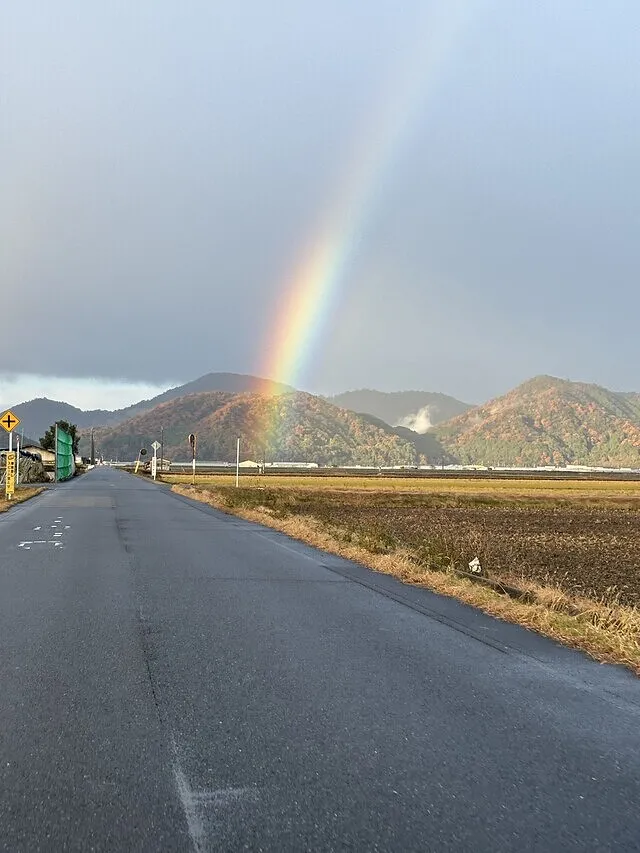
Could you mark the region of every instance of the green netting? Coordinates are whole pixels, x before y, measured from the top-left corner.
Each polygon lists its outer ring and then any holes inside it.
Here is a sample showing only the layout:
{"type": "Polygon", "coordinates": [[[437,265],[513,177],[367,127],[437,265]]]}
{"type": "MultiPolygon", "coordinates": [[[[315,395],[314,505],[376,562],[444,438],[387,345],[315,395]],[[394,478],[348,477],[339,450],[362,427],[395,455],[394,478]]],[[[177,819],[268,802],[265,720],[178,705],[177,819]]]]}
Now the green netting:
{"type": "Polygon", "coordinates": [[[62,481],[71,478],[75,472],[75,462],[73,450],[73,440],[71,435],[58,425],[56,425],[55,456],[55,465],[56,481],[62,481]]]}

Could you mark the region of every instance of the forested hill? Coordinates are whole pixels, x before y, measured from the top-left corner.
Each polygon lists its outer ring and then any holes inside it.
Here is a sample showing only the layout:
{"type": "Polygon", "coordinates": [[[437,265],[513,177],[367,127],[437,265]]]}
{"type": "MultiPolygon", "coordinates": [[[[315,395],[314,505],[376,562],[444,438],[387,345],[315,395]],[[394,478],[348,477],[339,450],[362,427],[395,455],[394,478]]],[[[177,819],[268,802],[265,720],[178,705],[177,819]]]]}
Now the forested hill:
{"type": "Polygon", "coordinates": [[[436,427],[432,432],[449,454],[463,464],[506,465],[520,465],[524,466],[580,464],[589,466],[640,467],[640,394],[614,392],[596,385],[563,380],[548,376],[538,376],[508,393],[436,427]]]}
{"type": "MultiPolygon", "coordinates": [[[[140,448],[150,446],[164,428],[165,457],[177,461],[189,459],[187,436],[190,432],[198,433],[198,457],[204,460],[231,461],[235,460],[236,438],[241,438],[242,458],[257,461],[285,461],[316,462],[321,465],[412,465],[419,461],[413,444],[396,434],[385,425],[372,424],[353,412],[335,406],[322,398],[300,392],[277,396],[249,393],[204,392],[165,402],[123,423],[95,431],[96,450],[106,458],[135,459],[140,448]]],[[[82,447],[87,448],[86,435],[82,447]]]]}
{"type": "Polygon", "coordinates": [[[160,404],[186,395],[207,391],[222,391],[236,393],[255,392],[268,395],[273,394],[289,393],[296,390],[289,386],[251,375],[215,372],[206,374],[193,381],[171,388],[154,398],[142,400],[125,408],[114,410],[83,410],[62,401],[39,398],[9,406],[22,420],[21,425],[30,436],[39,437],[56,421],[65,420],[81,428],[119,424],[160,404]]]}

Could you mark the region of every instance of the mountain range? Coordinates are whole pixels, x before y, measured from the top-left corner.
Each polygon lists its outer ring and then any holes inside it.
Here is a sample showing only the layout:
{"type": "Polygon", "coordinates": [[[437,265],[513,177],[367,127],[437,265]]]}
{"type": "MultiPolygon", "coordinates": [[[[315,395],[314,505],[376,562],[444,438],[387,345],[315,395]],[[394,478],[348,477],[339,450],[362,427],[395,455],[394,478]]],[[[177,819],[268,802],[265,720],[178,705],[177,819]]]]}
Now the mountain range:
{"type": "Polygon", "coordinates": [[[11,406],[11,410],[20,418],[25,429],[32,436],[42,436],[51,424],[59,420],[65,420],[81,429],[99,426],[120,424],[165,402],[187,395],[207,391],[227,391],[235,393],[253,392],[267,394],[292,393],[295,389],[289,386],[254,376],[230,373],[208,373],[200,378],[170,389],[153,398],[116,410],[82,410],[65,402],[52,400],[45,398],[38,398],[11,406]]]}
{"type": "MultiPolygon", "coordinates": [[[[412,442],[398,435],[386,424],[375,424],[352,412],[334,406],[323,398],[302,392],[274,395],[214,391],[187,395],[164,403],[116,426],[93,430],[95,444],[105,458],[135,459],[140,448],[148,447],[162,435],[165,457],[177,461],[191,458],[186,436],[192,432],[198,435],[197,456],[205,460],[232,461],[236,454],[236,439],[241,438],[242,458],[257,461],[315,462],[327,466],[357,465],[370,466],[415,465],[416,452],[412,442]]],[[[80,450],[88,450],[86,435],[80,450]]]]}
{"type": "Polygon", "coordinates": [[[640,468],[640,394],[611,391],[596,385],[540,376],[487,403],[474,407],[446,395],[415,391],[385,393],[368,389],[322,398],[251,376],[213,373],[118,411],[82,411],[66,404],[40,398],[14,407],[29,435],[40,435],[54,420],[66,419],[84,430],[83,453],[88,454],[88,427],[94,427],[96,446],[106,458],[135,458],[139,449],[164,435],[165,457],[177,460],[188,458],[187,433],[198,432],[200,459],[233,460],[237,436],[242,439],[243,458],[271,461],[310,461],[322,464],[400,465],[457,463],[493,466],[580,465],[640,468]]]}

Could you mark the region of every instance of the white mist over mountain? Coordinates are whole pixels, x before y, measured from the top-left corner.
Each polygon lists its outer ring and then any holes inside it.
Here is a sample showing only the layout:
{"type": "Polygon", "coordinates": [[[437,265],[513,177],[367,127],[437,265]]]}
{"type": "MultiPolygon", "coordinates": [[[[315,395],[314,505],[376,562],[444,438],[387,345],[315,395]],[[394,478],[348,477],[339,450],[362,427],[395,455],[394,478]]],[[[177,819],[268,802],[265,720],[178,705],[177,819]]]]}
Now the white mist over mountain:
{"type": "Polygon", "coordinates": [[[425,434],[433,425],[431,419],[429,406],[425,406],[415,413],[407,415],[400,419],[394,426],[400,426],[408,428],[419,434],[425,434]]]}

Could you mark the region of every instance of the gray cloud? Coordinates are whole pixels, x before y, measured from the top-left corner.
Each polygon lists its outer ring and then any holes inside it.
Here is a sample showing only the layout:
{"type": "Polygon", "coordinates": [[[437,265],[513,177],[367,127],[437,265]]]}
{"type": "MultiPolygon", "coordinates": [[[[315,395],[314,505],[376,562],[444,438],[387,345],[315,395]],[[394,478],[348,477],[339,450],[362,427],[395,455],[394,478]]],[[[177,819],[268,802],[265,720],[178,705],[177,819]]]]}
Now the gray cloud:
{"type": "MultiPolygon", "coordinates": [[[[29,305],[29,321],[3,324],[3,371],[153,382],[188,379],[210,370],[259,371],[267,363],[262,349],[279,297],[301,248],[341,189],[340,180],[354,153],[376,142],[361,133],[408,52],[419,46],[425,3],[292,3],[187,4],[159,0],[132,4],[14,4],[4,15],[0,68],[3,85],[0,130],[0,284],[5,304],[29,305]],[[69,334],[61,334],[71,305],[74,317],[69,334]]],[[[301,381],[312,390],[333,391],[364,385],[390,389],[429,388],[479,400],[541,371],[615,386],[638,389],[635,336],[640,297],[637,285],[640,157],[640,121],[635,90],[640,67],[632,34],[640,24],[640,9],[616,4],[588,9],[577,0],[524,7],[479,1],[467,4],[464,23],[411,121],[388,157],[316,350],[301,381]]]]}

